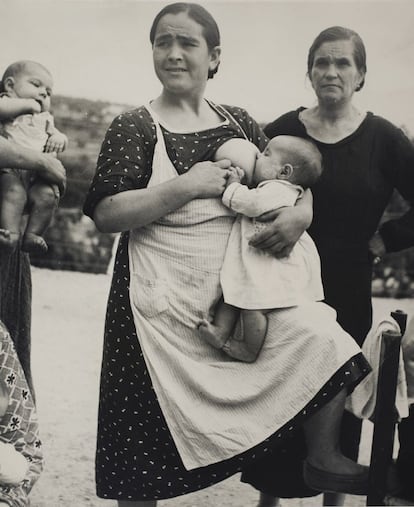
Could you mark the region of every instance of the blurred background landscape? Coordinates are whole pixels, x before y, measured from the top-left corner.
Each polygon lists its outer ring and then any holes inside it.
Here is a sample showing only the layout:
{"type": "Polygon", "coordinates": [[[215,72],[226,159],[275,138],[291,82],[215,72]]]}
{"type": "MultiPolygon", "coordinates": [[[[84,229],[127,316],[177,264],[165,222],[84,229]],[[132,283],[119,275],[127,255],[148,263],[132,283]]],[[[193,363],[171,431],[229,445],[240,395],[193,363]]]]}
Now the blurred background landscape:
{"type": "MultiPolygon", "coordinates": [[[[32,265],[57,270],[68,270],[93,273],[105,273],[110,262],[115,235],[99,233],[91,220],[82,213],[84,199],[95,170],[99,150],[107,129],[115,116],[124,111],[132,109],[132,105],[93,100],[57,95],[53,97],[53,111],[57,127],[69,137],[69,148],[62,154],[61,159],[67,169],[68,181],[66,193],[62,199],[53,223],[45,235],[49,245],[49,251],[46,255],[32,256],[32,265]]],[[[375,269],[373,284],[374,297],[414,297],[414,248],[401,253],[388,255],[375,269]]],[[[403,199],[396,193],[383,218],[385,220],[403,213],[407,208],[403,199]]],[[[405,125],[399,125],[414,143],[414,137],[405,125]]]]}

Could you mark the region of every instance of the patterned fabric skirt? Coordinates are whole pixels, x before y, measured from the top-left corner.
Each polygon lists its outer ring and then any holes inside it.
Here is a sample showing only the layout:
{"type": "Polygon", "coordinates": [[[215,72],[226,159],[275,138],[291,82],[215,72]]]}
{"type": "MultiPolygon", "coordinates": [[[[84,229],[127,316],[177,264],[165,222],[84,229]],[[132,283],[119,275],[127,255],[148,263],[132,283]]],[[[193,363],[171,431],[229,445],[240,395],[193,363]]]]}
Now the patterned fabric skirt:
{"type": "Polygon", "coordinates": [[[98,496],[109,499],[142,501],[156,499],[166,499],[205,488],[223,480],[266,457],[287,438],[302,426],[305,420],[345,387],[350,391],[369,371],[369,366],[361,353],[354,357],[338,370],[309,404],[287,424],[263,442],[243,453],[224,461],[200,468],[186,470],[182,462],[162,413],[138,342],[130,308],[128,290],[129,276],[126,234],[121,239],[115,266],[115,272],[110,293],[106,323],[101,379],[96,462],[96,483],[98,496]]]}

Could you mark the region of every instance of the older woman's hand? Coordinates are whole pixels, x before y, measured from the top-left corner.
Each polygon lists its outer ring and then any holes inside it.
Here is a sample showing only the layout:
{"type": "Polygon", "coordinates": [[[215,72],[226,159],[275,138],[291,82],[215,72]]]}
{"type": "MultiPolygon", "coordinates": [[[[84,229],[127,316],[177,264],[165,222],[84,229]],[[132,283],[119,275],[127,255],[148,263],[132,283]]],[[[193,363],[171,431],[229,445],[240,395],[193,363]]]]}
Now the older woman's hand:
{"type": "Polygon", "coordinates": [[[312,196],[310,191],[306,191],[303,198],[299,200],[296,206],[283,208],[263,214],[258,220],[266,222],[272,221],[264,230],[254,235],[250,240],[249,244],[254,247],[261,249],[279,258],[287,257],[302,234],[309,226],[312,220],[312,196]]]}
{"type": "Polygon", "coordinates": [[[230,160],[224,159],[216,162],[206,161],[194,164],[186,174],[181,177],[187,177],[187,183],[189,183],[188,179],[191,178],[191,184],[197,198],[202,198],[217,197],[222,195],[225,189],[227,180],[231,172],[230,168],[231,164],[230,160]]]}

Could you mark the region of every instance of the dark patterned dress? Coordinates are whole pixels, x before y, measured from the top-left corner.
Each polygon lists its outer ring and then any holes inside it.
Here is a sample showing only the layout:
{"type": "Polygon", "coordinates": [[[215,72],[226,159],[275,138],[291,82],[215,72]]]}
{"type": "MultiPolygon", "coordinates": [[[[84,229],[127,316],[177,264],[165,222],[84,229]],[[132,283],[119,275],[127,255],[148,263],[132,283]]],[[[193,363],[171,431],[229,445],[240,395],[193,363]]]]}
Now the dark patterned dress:
{"type": "MultiPolygon", "coordinates": [[[[144,500],[169,498],[207,487],[228,477],[270,453],[287,435],[291,434],[312,414],[345,386],[351,390],[370,369],[362,355],[358,353],[336,373],[309,404],[287,424],[259,445],[227,460],[191,470],[186,470],[179,455],[161,410],[144,360],[136,333],[129,300],[128,232],[121,235],[116,258],[107,311],[101,377],[96,464],[97,495],[101,497],[122,500],[144,500]]],[[[156,130],[151,117],[146,109],[142,107],[115,119],[107,133],[99,157],[97,171],[85,204],[84,212],[92,217],[96,205],[103,197],[131,189],[145,188],[151,175],[152,158],[156,141],[156,130]]],[[[225,107],[232,115],[227,126],[194,133],[173,133],[162,128],[168,154],[178,173],[182,174],[198,161],[211,160],[218,147],[230,137],[244,137],[240,125],[249,139],[261,149],[267,141],[257,124],[242,109],[225,107]]]]}

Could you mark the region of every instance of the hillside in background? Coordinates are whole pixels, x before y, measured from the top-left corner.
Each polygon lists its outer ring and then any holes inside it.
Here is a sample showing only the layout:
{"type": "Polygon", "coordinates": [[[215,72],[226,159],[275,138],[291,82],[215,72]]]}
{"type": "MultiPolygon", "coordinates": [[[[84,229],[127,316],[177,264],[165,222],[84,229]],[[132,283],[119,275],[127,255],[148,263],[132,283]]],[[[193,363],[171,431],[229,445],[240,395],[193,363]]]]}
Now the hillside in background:
{"type": "Polygon", "coordinates": [[[53,112],[57,128],[67,135],[69,142],[68,148],[60,157],[67,170],[68,184],[66,193],[61,202],[63,208],[81,207],[86,192],[95,170],[99,150],[106,131],[113,119],[119,114],[134,107],[130,105],[121,104],[55,95],[53,99],[53,112]]]}

